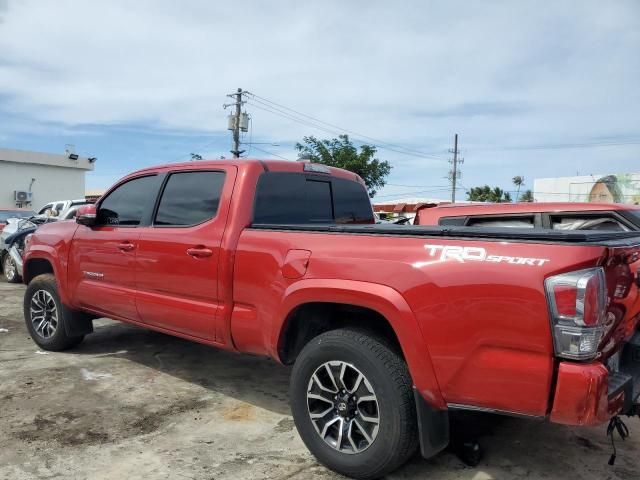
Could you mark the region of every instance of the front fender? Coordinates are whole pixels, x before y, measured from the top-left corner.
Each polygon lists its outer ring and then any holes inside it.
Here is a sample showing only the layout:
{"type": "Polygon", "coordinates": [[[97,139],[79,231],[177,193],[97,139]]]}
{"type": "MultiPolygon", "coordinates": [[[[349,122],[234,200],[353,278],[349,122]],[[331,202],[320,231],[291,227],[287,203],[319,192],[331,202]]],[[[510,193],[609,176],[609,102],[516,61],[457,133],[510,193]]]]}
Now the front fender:
{"type": "Polygon", "coordinates": [[[64,262],[60,257],[57,250],[49,245],[38,244],[29,246],[25,253],[23,261],[23,280],[26,285],[33,276],[29,269],[30,263],[34,260],[46,260],[52,267],[54,275],[58,284],[58,293],[63,303],[68,304],[69,299],[67,294],[66,283],[66,276],[60,273],[66,271],[66,267],[60,264],[64,262]]]}
{"type": "Polygon", "coordinates": [[[279,323],[272,326],[270,346],[274,349],[271,353],[277,359],[277,345],[286,320],[294,309],[306,303],[328,302],[359,306],[373,310],[383,316],[390,324],[397,336],[410,371],[415,387],[432,407],[444,409],[446,405],[438,384],[426,342],[418,323],[408,304],[400,293],[385,285],[352,280],[330,279],[305,279],[294,283],[286,289],[280,311],[276,318],[281,319],[279,323]]]}

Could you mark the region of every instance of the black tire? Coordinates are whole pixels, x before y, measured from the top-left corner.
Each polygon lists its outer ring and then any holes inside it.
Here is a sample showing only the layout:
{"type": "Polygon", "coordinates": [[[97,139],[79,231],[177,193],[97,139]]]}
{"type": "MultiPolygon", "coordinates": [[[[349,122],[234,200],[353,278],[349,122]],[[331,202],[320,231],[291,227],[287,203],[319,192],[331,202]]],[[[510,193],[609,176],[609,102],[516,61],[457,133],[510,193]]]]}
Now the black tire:
{"type": "MultiPolygon", "coordinates": [[[[292,372],[290,388],[290,401],[295,424],[300,435],[307,447],[320,463],[341,474],[354,478],[366,480],[379,478],[393,471],[406,462],[418,446],[418,437],[415,405],[412,390],[412,381],[406,364],[401,357],[385,344],[364,332],[347,329],[341,329],[324,333],[316,337],[305,346],[297,358],[292,372]],[[331,446],[322,438],[311,419],[307,395],[314,373],[328,362],[335,362],[336,368],[343,362],[357,369],[369,383],[377,398],[378,430],[373,440],[363,451],[346,453],[331,446]]],[[[360,418],[357,411],[350,419],[360,418]]],[[[334,411],[338,412],[341,406],[338,402],[334,411]]]]}
{"type": "Polygon", "coordinates": [[[8,252],[5,253],[2,259],[2,268],[5,279],[8,283],[19,283],[22,281],[22,277],[18,274],[15,268],[15,263],[8,252]]]}
{"type": "Polygon", "coordinates": [[[44,350],[53,351],[63,351],[78,345],[83,339],[85,335],[77,336],[68,336],[65,323],[67,321],[68,310],[64,308],[60,300],[54,275],[52,274],[43,274],[34,278],[29,284],[25,293],[23,306],[25,322],[31,337],[38,346],[44,350]],[[50,301],[47,305],[55,304],[56,322],[54,331],[47,329],[48,336],[43,332],[37,331],[38,325],[34,325],[31,315],[33,302],[37,302],[33,307],[38,310],[38,303],[42,301],[38,299],[43,297],[50,301]],[[34,299],[36,295],[42,296],[34,299]]]}

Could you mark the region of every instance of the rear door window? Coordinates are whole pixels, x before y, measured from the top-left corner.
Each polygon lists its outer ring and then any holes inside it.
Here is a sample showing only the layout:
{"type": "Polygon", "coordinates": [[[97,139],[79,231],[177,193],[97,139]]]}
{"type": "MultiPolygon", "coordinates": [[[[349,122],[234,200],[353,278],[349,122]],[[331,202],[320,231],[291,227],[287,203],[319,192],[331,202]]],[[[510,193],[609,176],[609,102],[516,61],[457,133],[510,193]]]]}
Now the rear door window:
{"type": "Polygon", "coordinates": [[[535,223],[533,215],[529,216],[524,216],[521,215],[517,216],[502,216],[480,217],[471,217],[470,216],[466,226],[493,227],[527,228],[534,228],[535,223]]]}
{"type": "Polygon", "coordinates": [[[202,223],[214,217],[217,212],[226,173],[217,171],[194,171],[175,173],[170,175],[163,192],[154,221],[154,225],[161,226],[189,226],[202,223]]]}
{"type": "Polygon", "coordinates": [[[555,230],[589,230],[612,231],[630,231],[628,228],[611,215],[606,215],[581,216],[569,215],[565,216],[559,215],[550,217],[551,224],[551,228],[555,230]]]}

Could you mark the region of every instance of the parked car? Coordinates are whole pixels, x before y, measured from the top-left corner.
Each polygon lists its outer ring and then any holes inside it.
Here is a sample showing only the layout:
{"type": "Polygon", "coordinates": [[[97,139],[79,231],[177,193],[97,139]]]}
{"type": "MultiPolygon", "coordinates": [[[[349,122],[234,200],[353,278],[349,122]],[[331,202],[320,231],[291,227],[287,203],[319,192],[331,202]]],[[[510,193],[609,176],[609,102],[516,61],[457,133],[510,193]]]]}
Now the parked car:
{"type": "Polygon", "coordinates": [[[25,321],[33,340],[42,349],[57,351],[75,347],[92,329],[92,318],[109,317],[216,347],[272,357],[283,364],[293,364],[289,396],[295,424],[305,444],[321,463],[344,475],[362,479],[380,478],[405,462],[419,446],[423,457],[432,457],[449,444],[449,414],[457,410],[487,411],[573,425],[599,425],[623,414],[638,414],[640,398],[640,303],[637,282],[631,271],[640,257],[640,236],[637,232],[549,231],[526,229],[376,225],[363,180],[351,172],[310,163],[247,160],[178,163],[141,170],[118,181],[96,205],[81,207],[75,221],[44,224],[30,237],[24,257],[25,321]]]}
{"type": "Polygon", "coordinates": [[[0,266],[6,281],[10,283],[18,283],[22,281],[23,267],[23,258],[25,242],[27,236],[35,231],[38,225],[59,220],[55,217],[47,217],[34,215],[28,218],[9,218],[5,227],[0,233],[0,266]]]}
{"type": "Polygon", "coordinates": [[[73,208],[77,209],[78,207],[92,203],[84,199],[78,199],[74,200],[62,200],[58,201],[50,202],[40,208],[37,213],[39,215],[44,215],[56,217],[65,217],[68,211],[73,208]]]}
{"type": "Polygon", "coordinates": [[[602,203],[579,203],[575,202],[557,203],[502,203],[480,204],[449,204],[418,209],[413,225],[471,226],[486,227],[539,228],[557,230],[593,230],[640,231],[640,206],[624,204],[602,203]]]}
{"type": "Polygon", "coordinates": [[[27,218],[32,216],[36,213],[34,211],[26,209],[8,208],[0,208],[0,231],[3,230],[7,223],[8,219],[15,218],[27,218]]]}

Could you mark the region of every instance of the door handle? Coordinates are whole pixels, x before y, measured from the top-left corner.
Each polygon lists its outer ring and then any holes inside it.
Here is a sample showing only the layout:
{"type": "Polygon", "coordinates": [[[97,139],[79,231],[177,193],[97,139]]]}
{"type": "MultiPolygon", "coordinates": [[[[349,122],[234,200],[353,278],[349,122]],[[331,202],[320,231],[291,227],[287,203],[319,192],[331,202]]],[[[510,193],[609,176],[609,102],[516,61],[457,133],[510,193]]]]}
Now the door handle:
{"type": "Polygon", "coordinates": [[[192,247],[187,249],[186,252],[189,255],[193,257],[200,258],[208,257],[212,256],[213,252],[211,249],[204,247],[199,246],[197,247],[192,247]]]}
{"type": "Polygon", "coordinates": [[[133,243],[125,241],[126,242],[122,242],[118,245],[118,249],[124,252],[126,252],[131,251],[135,249],[135,245],[133,243]]]}

